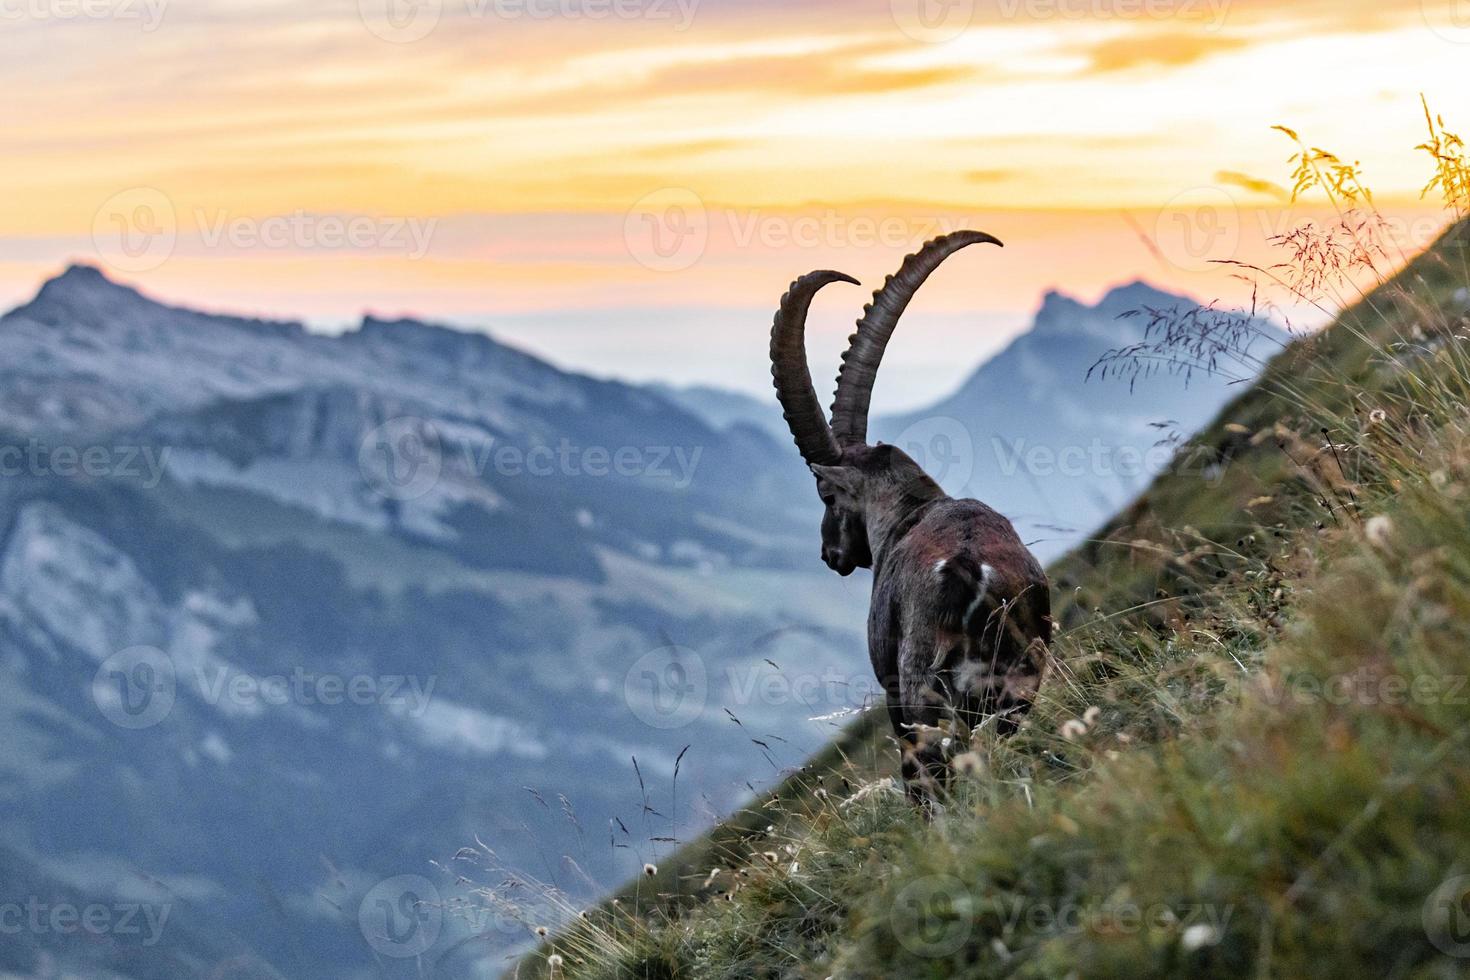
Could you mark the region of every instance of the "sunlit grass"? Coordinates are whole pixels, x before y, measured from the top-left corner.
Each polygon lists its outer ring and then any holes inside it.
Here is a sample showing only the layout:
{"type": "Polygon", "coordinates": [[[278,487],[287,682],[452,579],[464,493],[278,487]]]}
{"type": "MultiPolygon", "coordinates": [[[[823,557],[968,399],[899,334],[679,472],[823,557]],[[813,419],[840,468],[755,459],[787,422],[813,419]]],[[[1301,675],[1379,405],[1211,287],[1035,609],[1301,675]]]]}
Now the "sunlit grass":
{"type": "MultiPolygon", "coordinates": [[[[1371,198],[1355,165],[1297,138],[1295,193],[1325,195],[1339,213],[1338,225],[1283,234],[1280,265],[1229,269],[1287,300],[1308,299],[1336,315],[1329,330],[1294,342],[1137,503],[1052,570],[1064,630],[1054,649],[1061,664],[1019,734],[1001,742],[980,731],[956,762],[960,785],[940,816],[927,821],[894,790],[880,726],[867,719],[809,769],[606,906],[551,936],[522,972],[603,978],[1118,976],[1461,976],[1470,965],[1440,930],[1433,896],[1470,866],[1470,467],[1470,310],[1463,144],[1426,111],[1436,176],[1425,190],[1443,192],[1450,231],[1422,257],[1397,257],[1381,245],[1371,198]],[[1358,291],[1354,272],[1376,275],[1377,288],[1358,291]]],[[[1204,371],[1252,353],[1247,310],[1154,321],[1146,346],[1112,353],[1102,367],[1135,381],[1159,363],[1204,371]]]]}

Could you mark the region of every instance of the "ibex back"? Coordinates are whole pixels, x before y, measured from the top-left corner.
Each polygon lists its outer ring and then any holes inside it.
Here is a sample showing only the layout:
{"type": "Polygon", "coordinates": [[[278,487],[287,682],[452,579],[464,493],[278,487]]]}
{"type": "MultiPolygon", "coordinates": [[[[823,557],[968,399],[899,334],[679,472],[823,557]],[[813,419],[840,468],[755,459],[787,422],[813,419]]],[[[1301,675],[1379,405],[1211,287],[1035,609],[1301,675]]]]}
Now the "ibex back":
{"type": "Polygon", "coordinates": [[[829,425],[813,389],[804,349],[804,323],[813,296],[824,284],[857,281],[839,272],[817,271],[796,280],[782,299],[771,334],[772,374],[779,399],[799,451],[816,477],[818,492],[826,508],[822,524],[822,559],[844,577],[860,566],[873,569],[873,589],[868,622],[869,652],[902,753],[902,774],[911,799],[932,800],[949,779],[949,755],[971,730],[989,721],[1000,733],[1012,732],[1035,696],[1045,671],[1052,625],[1048,579],[1007,519],[977,500],[951,498],[900,447],[866,443],[868,409],[878,365],[899,318],[923,280],[951,253],[974,242],[1001,243],[982,232],[962,231],[933,240],[915,254],[873,296],[844,355],[829,425]]]}

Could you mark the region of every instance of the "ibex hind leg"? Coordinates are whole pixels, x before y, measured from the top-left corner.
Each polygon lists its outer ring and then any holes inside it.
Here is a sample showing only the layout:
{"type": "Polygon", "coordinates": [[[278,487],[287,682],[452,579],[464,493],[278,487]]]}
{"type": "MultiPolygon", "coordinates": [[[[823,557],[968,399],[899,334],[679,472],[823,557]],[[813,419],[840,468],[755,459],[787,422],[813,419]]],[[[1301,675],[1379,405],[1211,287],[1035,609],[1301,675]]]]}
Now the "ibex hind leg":
{"type": "Polygon", "coordinates": [[[951,777],[950,760],[963,741],[961,729],[964,723],[957,719],[954,694],[948,679],[941,675],[933,675],[925,683],[909,685],[905,691],[905,734],[902,770],[907,797],[927,816],[933,816],[947,798],[951,777]]]}

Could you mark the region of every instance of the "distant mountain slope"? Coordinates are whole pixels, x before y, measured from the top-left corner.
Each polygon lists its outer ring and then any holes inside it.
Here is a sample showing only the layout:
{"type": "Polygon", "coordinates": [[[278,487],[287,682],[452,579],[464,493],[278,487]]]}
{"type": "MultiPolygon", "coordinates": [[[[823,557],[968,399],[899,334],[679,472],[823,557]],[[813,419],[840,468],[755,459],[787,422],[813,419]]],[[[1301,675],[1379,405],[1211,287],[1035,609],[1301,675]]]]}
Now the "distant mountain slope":
{"type": "MultiPolygon", "coordinates": [[[[126,881],[160,882],[176,915],[171,945],[128,948],[105,964],[118,978],[237,976],[218,950],[251,949],[260,976],[359,977],[422,961],[458,977],[532,938],[525,925],[436,915],[433,943],[403,962],[418,916],[367,926],[380,900],[401,913],[399,876],[429,878],[445,903],[457,897],[451,860],[460,847],[485,840],[506,866],[559,880],[574,894],[591,895],[656,855],[617,823],[680,839],[724,813],[823,739],[831,724],[809,722],[863,696],[843,683],[794,688],[767,660],[816,679],[865,677],[860,590],[816,567],[810,477],[785,446],[753,429],[721,431],[646,389],[567,373],[487,337],[409,321],[365,320],[361,330],[331,339],[289,324],[219,317],[157,303],[87,267],[72,267],[0,323],[0,629],[0,732],[9,750],[0,769],[0,878],[38,882],[30,889],[123,902],[126,881]],[[674,758],[690,743],[671,802],[674,758]]],[[[55,952],[42,942],[23,945],[0,966],[21,976],[44,971],[55,952]]]]}
{"type": "MultiPolygon", "coordinates": [[[[1133,386],[1089,375],[1089,369],[1107,352],[1143,342],[1153,316],[1182,317],[1200,308],[1198,301],[1137,282],[1112,289],[1093,307],[1058,292],[1047,293],[1029,329],[981,365],[953,393],[914,411],[875,417],[869,439],[898,444],[926,466],[951,494],[981,498],[1011,518],[1043,559],[1058,557],[1136,496],[1169,462],[1178,443],[1204,426],[1237,390],[1227,376],[1197,372],[1188,378],[1162,368],[1133,386]]],[[[661,386],[657,390],[720,429],[743,423],[767,431],[784,446],[790,442],[777,402],[717,388],[661,386]]],[[[1280,350],[1286,334],[1264,322],[1257,322],[1248,353],[1262,363],[1280,350]]],[[[1254,372],[1246,369],[1239,380],[1249,381],[1254,372]]]]}
{"type": "MultiPolygon", "coordinates": [[[[1061,555],[1138,494],[1169,464],[1178,443],[1204,426],[1238,390],[1228,377],[1198,372],[1189,377],[1164,370],[1139,380],[1133,390],[1116,380],[1088,378],[1089,369],[1107,352],[1143,342],[1154,311],[1166,317],[1181,317],[1198,308],[1197,301],[1137,282],[1111,290],[1093,307],[1054,291],[1046,295],[1030,329],[977,369],[954,393],[921,410],[876,419],[870,437],[897,444],[921,461],[952,494],[979,497],[1010,517],[1043,560],[1061,555]]],[[[1265,322],[1256,324],[1249,352],[1260,362],[1279,352],[1287,337],[1265,322]]]]}
{"type": "Polygon", "coordinates": [[[706,385],[677,386],[668,384],[656,383],[648,387],[718,428],[727,428],[739,424],[747,424],[766,432],[784,444],[789,440],[789,433],[781,410],[772,396],[763,400],[744,393],[706,385]]]}

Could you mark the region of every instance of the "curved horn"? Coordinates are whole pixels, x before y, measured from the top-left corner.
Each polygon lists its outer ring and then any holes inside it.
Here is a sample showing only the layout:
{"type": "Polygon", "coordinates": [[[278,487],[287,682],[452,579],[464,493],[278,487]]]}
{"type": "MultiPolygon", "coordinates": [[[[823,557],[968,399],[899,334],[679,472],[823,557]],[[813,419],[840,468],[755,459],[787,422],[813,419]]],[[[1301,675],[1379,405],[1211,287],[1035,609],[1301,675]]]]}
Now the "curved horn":
{"type": "Polygon", "coordinates": [[[933,271],[953,252],[975,243],[1003,244],[989,234],[976,231],[958,231],[931,240],[916,253],[906,257],[898,272],[888,278],[865,309],[844,355],[833,405],[831,424],[835,439],[843,446],[866,442],[868,414],[874,380],[888,342],[900,317],[915,293],[933,271]]]}
{"type": "Polygon", "coordinates": [[[814,389],[807,363],[804,338],[805,323],[810,304],[816,292],[829,283],[840,281],[858,285],[858,281],[840,272],[827,270],[809,273],[793,282],[781,301],[772,326],[770,350],[773,382],[787,422],[801,456],[807,463],[829,465],[836,462],[840,452],[814,389]]]}

